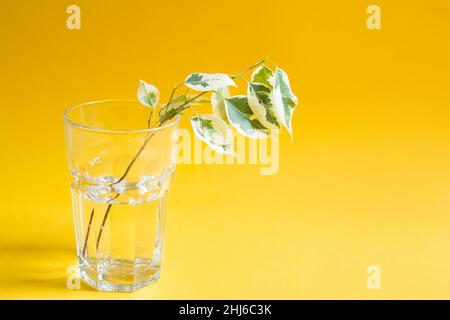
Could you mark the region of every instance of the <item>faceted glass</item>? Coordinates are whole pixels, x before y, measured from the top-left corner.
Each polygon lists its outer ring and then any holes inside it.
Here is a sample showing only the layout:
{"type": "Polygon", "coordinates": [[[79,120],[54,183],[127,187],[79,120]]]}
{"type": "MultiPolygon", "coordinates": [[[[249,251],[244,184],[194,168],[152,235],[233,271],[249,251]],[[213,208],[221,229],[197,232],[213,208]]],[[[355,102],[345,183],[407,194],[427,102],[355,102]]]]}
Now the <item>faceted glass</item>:
{"type": "Polygon", "coordinates": [[[179,122],[179,117],[157,128],[148,128],[148,122],[152,109],[141,105],[137,101],[113,100],[86,103],[68,109],[65,113],[65,130],[69,167],[78,260],[82,279],[97,290],[112,291],[133,291],[159,278],[163,246],[163,235],[169,189],[176,164],[176,132],[179,122]]]}

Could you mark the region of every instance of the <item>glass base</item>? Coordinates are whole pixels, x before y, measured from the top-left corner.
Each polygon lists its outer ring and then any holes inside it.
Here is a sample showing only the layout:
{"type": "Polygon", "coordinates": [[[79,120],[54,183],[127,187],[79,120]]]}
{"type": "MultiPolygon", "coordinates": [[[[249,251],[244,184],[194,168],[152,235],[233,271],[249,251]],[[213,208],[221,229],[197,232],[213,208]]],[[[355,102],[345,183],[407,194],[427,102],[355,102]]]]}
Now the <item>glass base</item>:
{"type": "Polygon", "coordinates": [[[81,279],[96,290],[111,292],[131,292],[141,288],[159,279],[160,275],[160,268],[158,267],[151,266],[147,260],[138,260],[134,261],[126,260],[109,260],[106,262],[99,263],[96,268],[90,267],[86,264],[80,264],[80,271],[81,279]]]}

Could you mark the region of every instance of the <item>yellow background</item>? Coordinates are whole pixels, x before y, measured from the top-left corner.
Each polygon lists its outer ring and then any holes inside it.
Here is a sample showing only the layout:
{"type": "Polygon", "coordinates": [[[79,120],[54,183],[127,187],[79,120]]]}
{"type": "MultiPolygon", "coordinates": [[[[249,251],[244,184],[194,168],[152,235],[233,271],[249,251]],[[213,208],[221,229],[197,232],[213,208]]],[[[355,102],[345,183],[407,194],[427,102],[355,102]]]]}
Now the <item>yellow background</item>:
{"type": "Polygon", "coordinates": [[[124,298],[169,299],[184,298],[289,298],[450,298],[450,80],[450,0],[394,1],[143,1],[94,1],[6,0],[0,2],[0,85],[1,101],[0,118],[1,174],[0,197],[0,298],[124,298]],[[132,294],[97,292],[83,285],[81,290],[66,289],[66,267],[76,262],[62,117],[62,110],[77,103],[104,98],[134,98],[137,81],[142,78],[158,86],[166,98],[172,86],[191,72],[238,72],[269,54],[287,72],[300,103],[294,118],[294,139],[291,144],[286,133],[281,138],[280,172],[274,176],[259,176],[259,166],[179,165],[172,188],[167,225],[167,241],[162,276],[158,282],[132,294]],[[366,9],[371,3],[381,6],[382,30],[369,31],[366,27],[366,9]],[[75,3],[81,7],[82,23],[80,31],[66,29],[66,6],[75,3]],[[367,290],[367,266],[377,264],[382,270],[382,290],[367,290]]]}

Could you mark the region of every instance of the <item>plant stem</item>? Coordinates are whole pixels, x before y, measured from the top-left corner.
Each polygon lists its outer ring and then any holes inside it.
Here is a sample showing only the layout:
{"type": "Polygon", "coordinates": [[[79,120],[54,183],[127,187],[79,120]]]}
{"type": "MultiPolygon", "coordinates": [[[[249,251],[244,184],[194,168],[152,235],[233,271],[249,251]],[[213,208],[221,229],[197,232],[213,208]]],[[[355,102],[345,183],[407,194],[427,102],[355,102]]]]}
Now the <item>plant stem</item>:
{"type": "MultiPolygon", "coordinates": [[[[101,226],[100,227],[99,232],[97,237],[96,246],[96,250],[98,253],[98,249],[105,224],[108,217],[110,211],[112,207],[112,203],[109,203],[104,215],[101,226]]],[[[117,195],[118,197],[118,194],[117,195]]]]}
{"type": "MultiPolygon", "coordinates": [[[[147,137],[142,146],[138,152],[129,164],[126,169],[125,173],[118,180],[108,186],[112,186],[116,184],[121,182],[126,176],[130,170],[134,163],[142,152],[145,147],[150,139],[154,134],[154,132],[147,137]]],[[[112,206],[112,203],[109,203],[104,215],[97,239],[96,245],[96,249],[98,252],[98,248],[103,230],[108,216],[112,206]]],[[[86,252],[88,240],[94,214],[94,207],[91,212],[86,235],[82,252],[82,256],[84,257],[86,252]]],[[[114,201],[120,194],[116,193],[114,197],[107,201],[114,201]]],[[[149,124],[151,119],[153,112],[151,112],[148,122],[149,124]]],[[[164,122],[160,122],[159,126],[164,122]]]]}
{"type": "MultiPolygon", "coordinates": [[[[115,185],[123,181],[128,174],[134,164],[139,156],[143,151],[150,140],[154,135],[156,133],[151,133],[150,136],[149,134],[143,144],[139,150],[128,165],[123,175],[116,181],[109,186],[111,186],[115,185]]],[[[101,224],[100,227],[96,243],[96,249],[98,253],[98,249],[100,242],[101,238],[108,216],[113,204],[109,203],[119,197],[120,193],[116,193],[114,197],[110,199],[101,224]]],[[[158,126],[160,126],[165,122],[161,121],[160,122],[158,126]]],[[[87,239],[88,235],[87,233],[85,242],[87,243],[87,239]]]]}
{"type": "Polygon", "coordinates": [[[188,108],[190,103],[192,102],[203,95],[207,93],[208,92],[203,92],[199,94],[188,100],[177,108],[177,113],[178,113],[188,108]]]}
{"type": "Polygon", "coordinates": [[[239,73],[234,75],[230,75],[231,78],[234,79],[240,77],[249,71],[255,68],[264,63],[265,63],[266,60],[264,59],[260,61],[251,66],[245,70],[239,73]]]}
{"type": "Polygon", "coordinates": [[[151,109],[150,115],[147,122],[147,127],[150,128],[151,126],[151,121],[153,113],[153,109],[151,109]]]}
{"type": "Polygon", "coordinates": [[[94,209],[93,207],[90,216],[89,222],[88,224],[87,231],[83,247],[82,252],[82,257],[84,257],[86,252],[88,239],[91,228],[93,218],[94,214],[94,209]]]}
{"type": "Polygon", "coordinates": [[[179,88],[184,84],[179,84],[177,85],[176,85],[173,89],[171,94],[169,100],[165,106],[166,107],[168,107],[172,101],[174,94],[178,88],[179,88]]]}
{"type": "MultiPolygon", "coordinates": [[[[202,92],[193,97],[185,102],[177,108],[175,112],[171,116],[166,118],[167,111],[163,117],[161,117],[161,110],[166,109],[170,104],[172,100],[176,90],[184,84],[175,85],[168,102],[161,108],[159,113],[160,121],[157,127],[159,127],[167,121],[171,119],[176,115],[189,108],[189,104],[197,99],[207,93],[207,91],[202,92]]],[[[138,158],[145,148],[148,143],[155,133],[152,133],[148,135],[143,144],[128,165],[125,171],[119,179],[108,186],[115,185],[123,181],[126,177],[130,171],[132,167],[138,158]]],[[[104,214],[97,238],[96,244],[96,248],[97,252],[100,244],[102,234],[107,220],[113,204],[110,202],[114,200],[121,194],[116,193],[116,195],[107,202],[109,202],[106,210],[104,214]]],[[[240,77],[249,71],[257,67],[265,62],[265,59],[256,63],[242,72],[234,75],[229,75],[232,79],[240,77]]],[[[89,232],[94,213],[94,209],[93,208],[91,215],[87,233],[83,250],[83,257],[86,250],[89,234],[89,232]]],[[[150,125],[151,117],[154,111],[152,111],[149,118],[148,123],[148,128],[150,125]]]]}
{"type": "MultiPolygon", "coordinates": [[[[143,151],[149,141],[154,134],[155,133],[153,133],[148,136],[147,137],[143,144],[140,148],[139,150],[130,162],[127,167],[125,171],[121,177],[118,180],[111,184],[109,185],[111,186],[115,185],[123,181],[128,174],[131,169],[133,165],[136,161],[139,156],[143,151]]],[[[160,121],[159,127],[162,123],[160,121]]]]}
{"type": "Polygon", "coordinates": [[[167,113],[167,109],[172,101],[174,95],[177,89],[183,85],[183,83],[181,84],[179,84],[174,87],[171,93],[169,100],[164,106],[160,108],[159,112],[160,120],[161,118],[161,113],[164,109],[165,114],[167,113]]]}

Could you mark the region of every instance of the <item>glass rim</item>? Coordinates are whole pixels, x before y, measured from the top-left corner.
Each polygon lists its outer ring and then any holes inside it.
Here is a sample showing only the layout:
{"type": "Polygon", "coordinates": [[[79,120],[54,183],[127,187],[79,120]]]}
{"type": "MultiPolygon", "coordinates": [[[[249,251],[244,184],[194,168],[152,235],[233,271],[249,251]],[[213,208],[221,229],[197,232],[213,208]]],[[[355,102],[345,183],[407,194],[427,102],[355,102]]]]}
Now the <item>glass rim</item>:
{"type": "Polygon", "coordinates": [[[69,113],[74,110],[82,107],[92,105],[104,103],[118,103],[122,102],[129,103],[141,103],[137,100],[133,99],[104,99],[102,100],[97,100],[79,103],[66,109],[63,114],[65,123],[75,127],[81,129],[89,131],[109,133],[140,133],[160,131],[164,129],[169,128],[179,123],[181,116],[182,115],[178,114],[171,120],[166,124],[162,126],[150,128],[132,129],[111,129],[101,128],[83,125],[74,121],[69,119],[69,113]]]}

